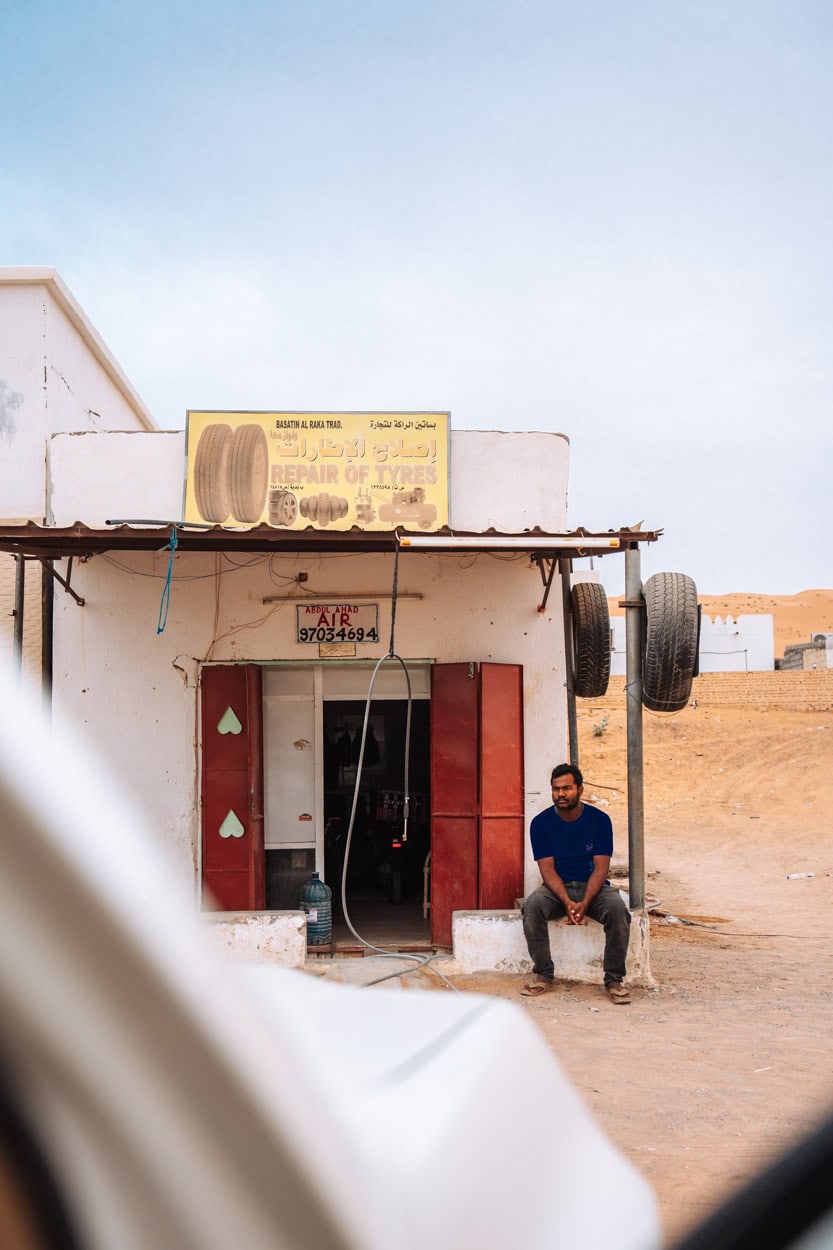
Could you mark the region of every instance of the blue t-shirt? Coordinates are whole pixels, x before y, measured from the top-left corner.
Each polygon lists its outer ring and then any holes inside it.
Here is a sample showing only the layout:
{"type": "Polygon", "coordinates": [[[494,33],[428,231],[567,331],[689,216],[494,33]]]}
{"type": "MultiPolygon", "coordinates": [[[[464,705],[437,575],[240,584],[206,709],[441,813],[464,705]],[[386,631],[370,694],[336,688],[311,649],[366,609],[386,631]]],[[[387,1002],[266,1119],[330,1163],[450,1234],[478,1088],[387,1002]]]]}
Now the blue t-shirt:
{"type": "Polygon", "coordinates": [[[555,870],[563,881],[587,881],[592,873],[594,856],[612,856],[613,848],[612,822],[607,814],[592,806],[583,804],[581,814],[576,821],[563,821],[554,805],[548,808],[533,819],[529,828],[534,860],[552,857],[555,861],[555,870]]]}

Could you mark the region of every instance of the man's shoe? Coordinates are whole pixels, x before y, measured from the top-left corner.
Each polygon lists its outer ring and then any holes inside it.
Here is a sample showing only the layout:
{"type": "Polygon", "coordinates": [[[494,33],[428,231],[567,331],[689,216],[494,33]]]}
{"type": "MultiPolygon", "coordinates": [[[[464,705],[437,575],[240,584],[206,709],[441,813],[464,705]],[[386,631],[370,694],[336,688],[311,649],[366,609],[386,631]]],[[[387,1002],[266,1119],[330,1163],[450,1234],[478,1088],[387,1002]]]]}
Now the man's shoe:
{"type": "Polygon", "coordinates": [[[525,985],[520,991],[520,995],[531,997],[539,997],[545,994],[553,992],[555,988],[555,980],[542,977],[536,977],[534,981],[525,985]]]}
{"type": "Polygon", "coordinates": [[[617,1005],[626,1005],[631,1003],[631,998],[628,989],[620,982],[614,981],[606,984],[607,992],[612,1002],[617,1005]]]}

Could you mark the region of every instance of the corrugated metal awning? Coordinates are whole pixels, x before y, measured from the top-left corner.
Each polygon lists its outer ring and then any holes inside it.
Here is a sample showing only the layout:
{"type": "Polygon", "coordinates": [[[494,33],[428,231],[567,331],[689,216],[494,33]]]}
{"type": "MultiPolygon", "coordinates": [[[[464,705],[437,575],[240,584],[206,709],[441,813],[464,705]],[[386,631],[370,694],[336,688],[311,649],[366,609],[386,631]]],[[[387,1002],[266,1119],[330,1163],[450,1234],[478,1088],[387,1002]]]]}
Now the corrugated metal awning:
{"type": "Polygon", "coordinates": [[[189,523],[141,520],[112,522],[103,527],[90,527],[81,523],[63,527],[44,526],[31,522],[15,525],[0,525],[0,551],[46,559],[93,555],[110,551],[157,551],[167,546],[175,529],[178,552],[248,552],[306,554],[328,552],[351,553],[389,552],[398,549],[417,552],[457,552],[525,551],[544,558],[577,558],[623,551],[634,544],[657,541],[662,531],[624,529],[596,532],[580,529],[562,533],[547,533],[537,528],[517,533],[463,532],[447,528],[430,534],[403,530],[369,531],[357,528],[334,531],[309,527],[302,530],[285,530],[265,525],[245,529],[194,525],[189,523]]]}

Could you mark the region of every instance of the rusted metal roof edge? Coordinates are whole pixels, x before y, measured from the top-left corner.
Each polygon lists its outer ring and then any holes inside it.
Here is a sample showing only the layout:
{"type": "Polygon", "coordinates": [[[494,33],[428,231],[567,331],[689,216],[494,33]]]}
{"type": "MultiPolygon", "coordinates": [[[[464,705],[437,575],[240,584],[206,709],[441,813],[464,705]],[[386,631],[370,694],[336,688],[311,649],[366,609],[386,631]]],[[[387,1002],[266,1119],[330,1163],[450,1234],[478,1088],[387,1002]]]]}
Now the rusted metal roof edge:
{"type": "Polygon", "coordinates": [[[447,528],[429,533],[404,530],[370,531],[357,528],[333,531],[308,527],[302,530],[283,530],[263,524],[249,529],[197,526],[175,522],[120,524],[99,528],[77,523],[61,528],[30,523],[0,526],[0,551],[56,560],[70,556],[88,556],[110,551],[156,551],[166,547],[175,528],[178,552],[251,552],[304,554],[322,552],[366,553],[395,551],[397,547],[423,553],[527,550],[546,557],[598,555],[657,540],[663,531],[627,530],[595,532],[582,529],[560,533],[548,533],[537,527],[522,532],[468,531],[447,528]],[[582,537],[588,540],[586,547],[581,543],[582,537]]]}

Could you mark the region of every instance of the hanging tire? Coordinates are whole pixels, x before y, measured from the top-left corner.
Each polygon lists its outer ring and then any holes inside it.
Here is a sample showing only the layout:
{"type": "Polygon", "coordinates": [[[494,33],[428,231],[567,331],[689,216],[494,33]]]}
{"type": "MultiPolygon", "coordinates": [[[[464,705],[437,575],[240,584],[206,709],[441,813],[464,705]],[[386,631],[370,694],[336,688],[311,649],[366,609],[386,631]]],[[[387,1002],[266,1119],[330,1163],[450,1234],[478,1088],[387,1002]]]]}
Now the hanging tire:
{"type": "Polygon", "coordinates": [[[572,587],[571,594],[573,629],[574,691],[576,696],[586,698],[600,697],[606,693],[609,681],[611,656],[609,609],[604,589],[599,583],[579,582],[572,587]]]}
{"type": "Polygon", "coordinates": [[[231,511],[228,477],[228,467],[229,449],[232,432],[229,424],[215,423],[205,427],[199,438],[195,454],[193,479],[196,505],[200,515],[205,521],[223,524],[231,511]]]}
{"type": "Polygon", "coordinates": [[[694,581],[683,573],[659,573],[650,577],[643,587],[645,614],[643,657],[643,705],[650,710],[664,712],[678,712],[688,704],[698,656],[698,616],[697,593],[694,581]]]}

